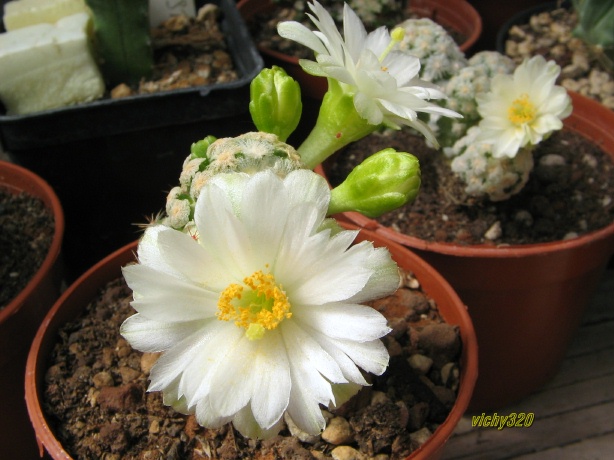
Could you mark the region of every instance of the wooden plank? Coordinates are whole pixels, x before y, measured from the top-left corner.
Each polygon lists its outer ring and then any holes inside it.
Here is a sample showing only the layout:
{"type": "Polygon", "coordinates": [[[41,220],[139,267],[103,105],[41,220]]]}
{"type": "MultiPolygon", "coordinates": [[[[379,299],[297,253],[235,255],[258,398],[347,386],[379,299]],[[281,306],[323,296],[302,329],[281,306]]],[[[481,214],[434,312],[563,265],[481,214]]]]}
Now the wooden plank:
{"type": "Polygon", "coordinates": [[[591,324],[597,322],[605,321],[614,319],[614,270],[610,269],[605,272],[596,292],[591,301],[591,303],[584,315],[583,320],[584,324],[591,324]]]}
{"type": "MultiPolygon", "coordinates": [[[[510,407],[503,411],[498,411],[499,416],[514,412],[535,413],[535,420],[533,425],[544,423],[549,425],[558,424],[559,420],[555,418],[558,414],[567,413],[607,403],[614,403],[614,374],[599,379],[591,380],[530,397],[520,403],[510,407]]],[[[465,436],[472,437],[476,444],[483,435],[484,428],[472,427],[471,416],[465,416],[458,425],[449,443],[451,449],[455,449],[460,437],[465,436]]],[[[573,417],[568,414],[568,418],[573,417]]]]}
{"type": "Polygon", "coordinates": [[[551,382],[546,385],[543,391],[548,391],[555,388],[572,384],[577,382],[605,376],[614,373],[614,348],[607,348],[585,355],[570,358],[563,361],[559,370],[551,382]]]}
{"type": "Polygon", "coordinates": [[[535,413],[535,423],[539,423],[539,420],[563,413],[569,412],[605,403],[614,402],[614,373],[602,377],[588,380],[542,392],[529,397],[509,408],[504,412],[531,412],[535,413]]]}
{"type": "Polygon", "coordinates": [[[514,460],[602,460],[614,457],[614,433],[609,433],[604,435],[583,440],[577,443],[553,448],[547,450],[518,457],[514,460]]]}
{"type": "MultiPolygon", "coordinates": [[[[595,324],[585,325],[580,329],[570,345],[566,358],[570,358],[583,355],[600,350],[610,348],[614,348],[614,320],[610,321],[604,321],[595,324]]],[[[614,305],[612,309],[614,312],[614,305]]]]}
{"type": "Polygon", "coordinates": [[[614,401],[570,412],[556,415],[548,418],[536,420],[529,428],[506,428],[499,430],[492,428],[485,428],[462,435],[452,437],[446,446],[443,459],[448,460],[470,459],[475,460],[493,460],[513,458],[517,456],[543,451],[556,447],[569,445],[592,437],[605,435],[614,432],[614,401]]]}

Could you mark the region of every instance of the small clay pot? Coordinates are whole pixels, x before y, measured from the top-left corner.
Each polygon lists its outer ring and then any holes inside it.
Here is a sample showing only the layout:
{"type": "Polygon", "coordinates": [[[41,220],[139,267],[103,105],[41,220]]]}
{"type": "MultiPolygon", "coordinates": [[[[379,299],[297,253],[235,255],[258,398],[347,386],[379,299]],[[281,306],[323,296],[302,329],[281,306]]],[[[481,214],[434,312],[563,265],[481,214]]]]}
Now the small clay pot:
{"type": "MultiPolygon", "coordinates": [[[[479,376],[469,410],[474,411],[495,410],[522,399],[537,390],[553,377],[564,357],[568,346],[580,325],[582,316],[592,297],[614,251],[614,223],[602,229],[573,239],[555,242],[497,247],[486,245],[460,245],[427,241],[400,233],[356,212],[343,213],[344,218],[363,228],[370,229],[385,238],[410,248],[438,270],[453,287],[467,306],[476,329],[480,351],[479,376]]],[[[573,112],[564,122],[565,126],[597,144],[614,159],[614,112],[593,100],[569,91],[573,105],[573,112]]]]}
{"type": "MultiPolygon", "coordinates": [[[[31,421],[43,454],[43,449],[55,460],[67,460],[72,459],[55,436],[41,405],[43,394],[43,381],[46,370],[47,359],[55,343],[58,329],[67,322],[76,318],[96,296],[100,288],[110,281],[121,276],[121,267],[135,260],[135,253],[137,246],[136,242],[120,249],[101,261],[85,273],[68,288],[49,312],[42,324],[33,342],[28,359],[26,370],[26,400],[31,421]]],[[[450,286],[433,268],[412,252],[398,244],[392,243],[372,232],[361,230],[356,241],[368,240],[374,242],[375,246],[388,246],[393,258],[401,267],[413,272],[427,295],[434,299],[438,306],[440,313],[447,322],[459,326],[462,346],[460,384],[457,399],[448,417],[425,443],[408,458],[411,459],[433,459],[438,458],[447,440],[451,435],[468,406],[477,376],[477,341],[471,320],[464,305],[450,286]]],[[[348,228],[357,228],[349,224],[343,224],[348,228]]]]}
{"type": "Polygon", "coordinates": [[[0,458],[5,459],[33,458],[37,451],[34,433],[29,422],[24,397],[23,378],[28,350],[40,322],[59,295],[63,272],[60,255],[64,230],[64,215],[60,202],[52,188],[41,178],[27,169],[8,162],[0,161],[0,186],[16,194],[23,192],[41,199],[52,213],[55,221],[54,235],[49,251],[39,269],[21,292],[0,311],[0,458]]]}
{"type": "MultiPolygon", "coordinates": [[[[415,13],[423,17],[429,18],[442,25],[457,31],[467,38],[460,46],[461,51],[466,52],[472,47],[479,37],[482,29],[481,17],[469,2],[465,0],[411,0],[409,9],[411,13],[415,13]]],[[[302,91],[305,95],[320,100],[326,92],[328,87],[327,78],[309,75],[299,66],[299,59],[293,56],[279,52],[275,50],[256,45],[269,65],[277,65],[285,69],[300,85],[302,91]]],[[[240,0],[237,5],[238,10],[248,24],[256,14],[271,12],[275,7],[273,0],[240,0]]]]}

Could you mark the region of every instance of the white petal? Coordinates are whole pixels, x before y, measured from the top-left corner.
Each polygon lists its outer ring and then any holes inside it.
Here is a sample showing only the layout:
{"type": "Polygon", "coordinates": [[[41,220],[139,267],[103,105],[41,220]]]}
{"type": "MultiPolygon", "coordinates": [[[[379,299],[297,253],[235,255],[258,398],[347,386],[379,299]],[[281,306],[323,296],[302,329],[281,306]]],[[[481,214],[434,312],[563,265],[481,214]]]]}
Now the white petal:
{"type": "Polygon", "coordinates": [[[120,329],[121,335],[130,342],[131,346],[143,352],[159,352],[167,350],[177,344],[186,337],[191,335],[203,327],[203,321],[194,321],[183,323],[170,323],[154,321],[148,319],[139,314],[135,314],[125,320],[120,329]]]}
{"type": "Polygon", "coordinates": [[[234,416],[233,423],[234,427],[245,437],[252,439],[268,439],[276,435],[283,428],[283,419],[281,418],[272,426],[270,428],[266,429],[259,425],[249,407],[247,406],[234,416]]]}
{"type": "Polygon", "coordinates": [[[296,356],[301,356],[300,360],[305,364],[305,369],[311,367],[310,373],[319,373],[331,382],[338,383],[345,383],[346,381],[337,363],[323,349],[316,340],[300,327],[296,321],[288,320],[281,325],[286,349],[292,349],[296,356]]]}
{"type": "Polygon", "coordinates": [[[359,342],[348,340],[331,339],[335,346],[345,353],[357,365],[366,371],[376,375],[381,375],[387,368],[389,360],[389,355],[387,350],[381,340],[376,340],[368,342],[359,342]]]}
{"type": "Polygon", "coordinates": [[[326,48],[313,32],[303,25],[295,21],[284,21],[279,23],[278,24],[277,29],[278,33],[281,37],[295,41],[311,49],[317,53],[326,53],[326,48]]]}
{"type": "Polygon", "coordinates": [[[217,311],[217,305],[219,294],[206,290],[186,280],[176,278],[142,265],[133,265],[122,268],[122,273],[128,285],[135,293],[135,298],[130,304],[146,318],[157,321],[181,322],[211,318],[217,311]]]}
{"type": "Polygon", "coordinates": [[[401,279],[397,265],[392,259],[389,251],[385,248],[374,248],[364,262],[367,267],[373,271],[369,280],[362,290],[347,300],[348,302],[359,303],[381,298],[392,294],[398,289],[401,279]]]}
{"type": "MultiPolygon", "coordinates": [[[[194,358],[207,343],[211,338],[210,332],[215,329],[217,320],[212,320],[205,325],[202,330],[185,338],[179,343],[172,348],[161,355],[152,368],[150,374],[150,382],[149,391],[160,391],[172,385],[176,378],[182,374],[194,362],[194,358]]],[[[182,396],[182,392],[178,397],[182,396]]]]}
{"type": "Polygon", "coordinates": [[[226,288],[232,278],[232,274],[225,271],[208,252],[189,235],[178,231],[169,231],[167,232],[161,232],[158,237],[158,244],[162,258],[166,261],[186,278],[196,283],[204,289],[213,291],[219,294],[222,290],[226,288]]]}
{"type": "Polygon", "coordinates": [[[158,235],[162,232],[172,231],[173,230],[164,225],[152,225],[147,228],[139,242],[137,251],[139,263],[149,266],[157,270],[176,276],[180,274],[176,269],[172,267],[162,258],[158,244],[158,235]]]}
{"type": "Polygon", "coordinates": [[[260,348],[253,365],[255,372],[255,385],[251,403],[251,411],[255,419],[260,426],[266,429],[273,427],[281,418],[288,405],[292,384],[288,359],[280,333],[276,331],[270,331],[265,338],[260,341],[260,348]]]}
{"type": "Polygon", "coordinates": [[[253,368],[253,363],[256,356],[255,349],[255,344],[244,335],[226,355],[224,361],[219,364],[215,373],[212,377],[210,395],[212,409],[221,416],[230,416],[236,413],[248,404],[254,390],[255,382],[253,368]]]}
{"type": "Polygon", "coordinates": [[[374,309],[366,306],[353,304],[334,303],[334,304],[303,306],[294,313],[299,321],[306,324],[327,336],[332,338],[353,340],[361,342],[370,341],[381,338],[392,330],[388,327],[386,318],[374,309]]]}
{"type": "Polygon", "coordinates": [[[205,185],[207,191],[202,191],[196,204],[194,220],[201,236],[200,242],[211,256],[229,273],[235,273],[235,279],[228,281],[239,282],[248,273],[251,266],[249,259],[251,249],[247,230],[236,215],[228,195],[214,183],[205,185]]]}

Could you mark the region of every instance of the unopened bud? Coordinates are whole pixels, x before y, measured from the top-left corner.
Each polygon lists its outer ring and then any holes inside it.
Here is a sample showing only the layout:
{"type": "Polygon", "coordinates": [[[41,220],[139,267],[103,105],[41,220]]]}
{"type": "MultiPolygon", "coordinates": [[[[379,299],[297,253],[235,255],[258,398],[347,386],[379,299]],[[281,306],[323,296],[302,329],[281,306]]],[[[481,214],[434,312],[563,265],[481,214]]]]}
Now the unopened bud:
{"type": "Polygon", "coordinates": [[[415,156],[404,152],[398,152],[391,148],[387,148],[369,157],[354,169],[342,184],[332,190],[329,208],[329,214],[350,211],[357,211],[368,217],[374,218],[400,207],[414,200],[419,190],[421,181],[419,161],[415,156]]]}
{"type": "Polygon", "coordinates": [[[281,141],[285,141],[297,127],[301,116],[302,104],[299,84],[281,68],[276,65],[269,69],[263,69],[252,81],[250,87],[251,100],[249,106],[250,113],[254,123],[259,131],[275,134],[281,141]]]}

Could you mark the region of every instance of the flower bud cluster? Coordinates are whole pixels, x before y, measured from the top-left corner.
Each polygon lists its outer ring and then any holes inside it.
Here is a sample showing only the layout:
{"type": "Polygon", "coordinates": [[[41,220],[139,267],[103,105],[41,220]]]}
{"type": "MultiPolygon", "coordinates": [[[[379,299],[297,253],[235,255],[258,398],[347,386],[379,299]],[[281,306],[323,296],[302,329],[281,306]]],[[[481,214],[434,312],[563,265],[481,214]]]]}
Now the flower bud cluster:
{"type": "Polygon", "coordinates": [[[424,80],[440,85],[447,80],[458,73],[460,69],[467,65],[467,61],[463,53],[453,39],[442,26],[427,18],[420,19],[409,19],[396,26],[405,29],[405,34],[398,46],[399,50],[406,51],[420,59],[421,68],[419,76],[424,80]]]}
{"type": "MultiPolygon", "coordinates": [[[[437,137],[442,146],[448,147],[465,135],[468,129],[479,122],[481,117],[478,113],[476,95],[490,91],[491,78],[498,74],[510,74],[514,71],[515,63],[509,58],[497,52],[491,51],[483,51],[477,53],[468,60],[467,66],[462,68],[443,85],[448,99],[441,102],[443,106],[463,114],[463,119],[453,119],[446,117],[431,118],[431,128],[437,133],[437,137]]],[[[449,149],[443,149],[445,153],[450,154],[449,149]]]]}
{"type": "Polygon", "coordinates": [[[457,141],[451,149],[455,156],[451,164],[451,169],[466,185],[465,191],[470,196],[485,196],[492,201],[501,201],[507,199],[522,189],[527,182],[534,163],[531,150],[527,148],[520,149],[517,155],[513,158],[505,157],[498,158],[492,155],[492,143],[476,141],[480,131],[479,125],[468,129],[467,135],[457,141]]]}
{"type": "Polygon", "coordinates": [[[231,172],[243,172],[251,175],[262,170],[271,169],[280,177],[284,177],[291,171],[302,167],[300,157],[293,147],[279,140],[277,136],[262,132],[251,132],[232,138],[215,139],[212,135],[191,145],[191,154],[185,159],[179,181],[179,186],[174,187],[167,196],[165,224],[176,229],[183,229],[193,219],[194,205],[204,185],[216,174],[231,172]]]}

